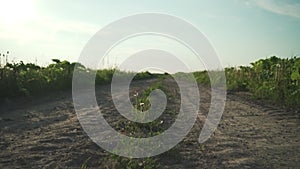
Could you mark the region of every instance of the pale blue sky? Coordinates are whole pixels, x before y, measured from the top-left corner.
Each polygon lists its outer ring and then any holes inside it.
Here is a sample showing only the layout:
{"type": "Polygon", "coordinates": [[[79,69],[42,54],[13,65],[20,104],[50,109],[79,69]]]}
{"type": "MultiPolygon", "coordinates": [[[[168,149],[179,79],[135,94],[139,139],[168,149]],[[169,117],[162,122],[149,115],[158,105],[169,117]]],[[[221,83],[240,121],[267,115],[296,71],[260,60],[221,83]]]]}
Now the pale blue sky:
{"type": "MultiPolygon", "coordinates": [[[[58,58],[62,60],[76,61],[79,56],[82,49],[88,40],[99,30],[104,26],[120,18],[134,14],[148,12],[160,12],[177,16],[186,20],[193,24],[202,32],[203,32],[215,48],[221,60],[223,66],[229,66],[246,65],[261,58],[273,55],[284,57],[289,57],[300,54],[300,2],[295,0],[248,0],[244,1],[240,0],[206,0],[202,1],[196,0],[185,1],[181,0],[125,0],[119,1],[113,0],[107,1],[91,0],[87,1],[71,0],[0,0],[0,53],[5,53],[8,49],[11,53],[9,58],[16,61],[23,60],[26,62],[35,62],[36,58],[38,63],[44,65],[50,63],[52,58],[58,58]]],[[[118,60],[118,57],[111,60],[118,60]]]]}

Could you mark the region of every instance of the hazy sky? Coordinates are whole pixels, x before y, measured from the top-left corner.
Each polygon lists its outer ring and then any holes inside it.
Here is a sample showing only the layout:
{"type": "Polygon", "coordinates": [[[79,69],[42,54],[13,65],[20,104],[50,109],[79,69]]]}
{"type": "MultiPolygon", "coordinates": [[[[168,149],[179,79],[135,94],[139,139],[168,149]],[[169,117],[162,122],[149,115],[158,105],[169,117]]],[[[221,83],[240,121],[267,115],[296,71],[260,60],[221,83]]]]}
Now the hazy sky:
{"type": "MultiPolygon", "coordinates": [[[[93,0],[86,1],[78,0],[0,0],[0,54],[10,50],[10,60],[14,59],[16,61],[23,60],[26,62],[35,62],[36,58],[39,64],[45,65],[51,62],[51,58],[58,58],[62,60],[76,61],[79,56],[82,49],[89,39],[99,30],[104,26],[120,18],[134,14],[148,12],[160,12],[177,16],[186,20],[195,25],[200,31],[204,33],[215,48],[224,66],[246,65],[261,58],[273,55],[284,57],[289,57],[300,54],[300,2],[296,0],[218,0],[214,1],[208,0],[192,0],[188,1],[178,0],[124,0],[120,1],[112,0],[107,1],[93,0]]],[[[130,52],[129,41],[126,49],[126,43],[121,47],[123,51],[118,53],[126,52],[130,52]]],[[[117,63],[122,59],[118,56],[110,61],[117,63]]],[[[144,41],[141,38],[135,41],[144,41]]]]}

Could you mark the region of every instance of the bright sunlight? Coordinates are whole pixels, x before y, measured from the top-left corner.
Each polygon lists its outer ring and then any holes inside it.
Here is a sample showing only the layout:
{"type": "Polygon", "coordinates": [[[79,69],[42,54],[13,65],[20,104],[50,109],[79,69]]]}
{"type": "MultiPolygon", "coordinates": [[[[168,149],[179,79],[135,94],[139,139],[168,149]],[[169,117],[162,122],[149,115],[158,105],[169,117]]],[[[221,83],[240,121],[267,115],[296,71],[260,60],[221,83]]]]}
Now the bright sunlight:
{"type": "Polygon", "coordinates": [[[0,20],[2,23],[11,24],[15,24],[20,23],[33,19],[35,15],[34,2],[34,0],[0,0],[0,4],[1,8],[0,13],[0,20]]]}

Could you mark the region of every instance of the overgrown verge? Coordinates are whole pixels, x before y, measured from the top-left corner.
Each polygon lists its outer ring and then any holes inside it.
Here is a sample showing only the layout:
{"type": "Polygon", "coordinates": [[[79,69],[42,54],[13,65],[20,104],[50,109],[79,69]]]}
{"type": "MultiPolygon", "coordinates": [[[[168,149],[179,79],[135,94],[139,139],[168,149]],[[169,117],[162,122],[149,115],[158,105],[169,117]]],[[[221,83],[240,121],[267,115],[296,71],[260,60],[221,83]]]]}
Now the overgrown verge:
{"type": "MultiPolygon", "coordinates": [[[[300,109],[300,58],[295,57],[293,58],[283,59],[273,56],[266,59],[261,59],[251,64],[251,66],[244,66],[225,68],[227,88],[230,91],[250,91],[255,99],[265,99],[284,106],[292,108],[300,109]]],[[[53,63],[46,67],[41,67],[33,63],[24,64],[22,61],[18,63],[7,63],[0,67],[0,101],[17,97],[37,96],[46,94],[55,91],[71,89],[72,83],[73,72],[76,65],[80,67],[82,72],[88,74],[93,71],[96,71],[96,77],[95,81],[96,85],[106,84],[110,83],[113,75],[117,69],[93,70],[89,69],[78,63],[71,63],[67,61],[61,61],[57,59],[53,59],[53,63]]],[[[193,74],[199,84],[210,86],[211,83],[207,71],[193,72],[193,74]]],[[[167,74],[162,75],[156,74],[152,74],[148,72],[137,73],[133,80],[149,79],[150,78],[161,78],[171,76],[167,74]]],[[[125,75],[131,72],[119,72],[125,75]]],[[[174,75],[181,77],[180,73],[174,75]]]]}
{"type": "MultiPolygon", "coordinates": [[[[41,67],[35,64],[31,63],[24,64],[22,61],[18,63],[7,63],[3,66],[0,65],[0,101],[17,97],[21,97],[36,96],[43,95],[55,91],[59,91],[73,88],[72,87],[72,83],[73,73],[75,66],[79,66],[80,70],[88,75],[93,71],[96,71],[96,77],[95,81],[96,85],[109,84],[115,71],[120,71],[115,69],[93,70],[87,68],[80,64],[75,62],[71,63],[67,61],[61,61],[57,59],[52,59],[54,63],[49,65],[46,67],[41,67]]],[[[143,72],[137,74],[133,80],[147,79],[159,76],[148,72],[143,72]]],[[[133,72],[123,72],[121,73],[128,74],[133,72]]]]}
{"type": "MultiPolygon", "coordinates": [[[[232,91],[248,91],[254,94],[253,95],[254,99],[265,99],[277,104],[285,106],[289,108],[300,109],[300,58],[295,57],[282,59],[274,56],[266,59],[261,59],[251,64],[251,66],[244,66],[225,68],[226,82],[227,86],[227,90],[232,91]]],[[[194,75],[197,80],[197,82],[201,84],[210,85],[210,81],[208,75],[206,71],[196,72],[195,71],[194,75]]]]}

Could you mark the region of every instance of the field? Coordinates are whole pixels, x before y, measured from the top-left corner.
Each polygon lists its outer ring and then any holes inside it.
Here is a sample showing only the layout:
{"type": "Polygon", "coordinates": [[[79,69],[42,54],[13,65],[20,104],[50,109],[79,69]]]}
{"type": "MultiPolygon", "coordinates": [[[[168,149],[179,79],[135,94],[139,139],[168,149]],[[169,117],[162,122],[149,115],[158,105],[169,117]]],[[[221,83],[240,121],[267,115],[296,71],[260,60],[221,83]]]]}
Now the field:
{"type": "MultiPolygon", "coordinates": [[[[1,68],[1,74],[0,135],[0,168],[155,168],[296,168],[300,165],[299,161],[300,121],[299,115],[300,91],[300,58],[282,59],[272,57],[258,61],[249,66],[226,69],[227,84],[228,90],[225,109],[220,123],[217,129],[208,141],[202,144],[198,144],[199,133],[205,121],[210,105],[210,82],[206,72],[195,72],[194,75],[199,83],[200,101],[200,109],[197,120],[191,131],[179,144],[169,151],[155,157],[140,159],[131,159],[117,156],[103,150],[90,139],[81,127],[74,110],[71,89],[72,70],[76,64],[65,61],[53,60],[55,62],[44,69],[36,65],[20,63],[8,64],[1,68]]],[[[121,133],[138,137],[158,134],[165,130],[174,122],[179,108],[180,96],[177,85],[169,75],[157,75],[147,72],[138,74],[130,87],[130,94],[131,100],[137,109],[141,109],[139,102],[145,103],[147,109],[149,105],[147,100],[149,92],[158,87],[168,94],[168,103],[165,113],[152,123],[144,125],[132,124],[118,113],[113,104],[110,93],[110,82],[112,74],[117,70],[97,70],[96,85],[96,94],[98,105],[102,107],[104,116],[108,123],[121,133]],[[136,92],[140,93],[139,100],[134,97],[136,92]]],[[[83,67],[84,72],[93,71],[83,67]]]]}

